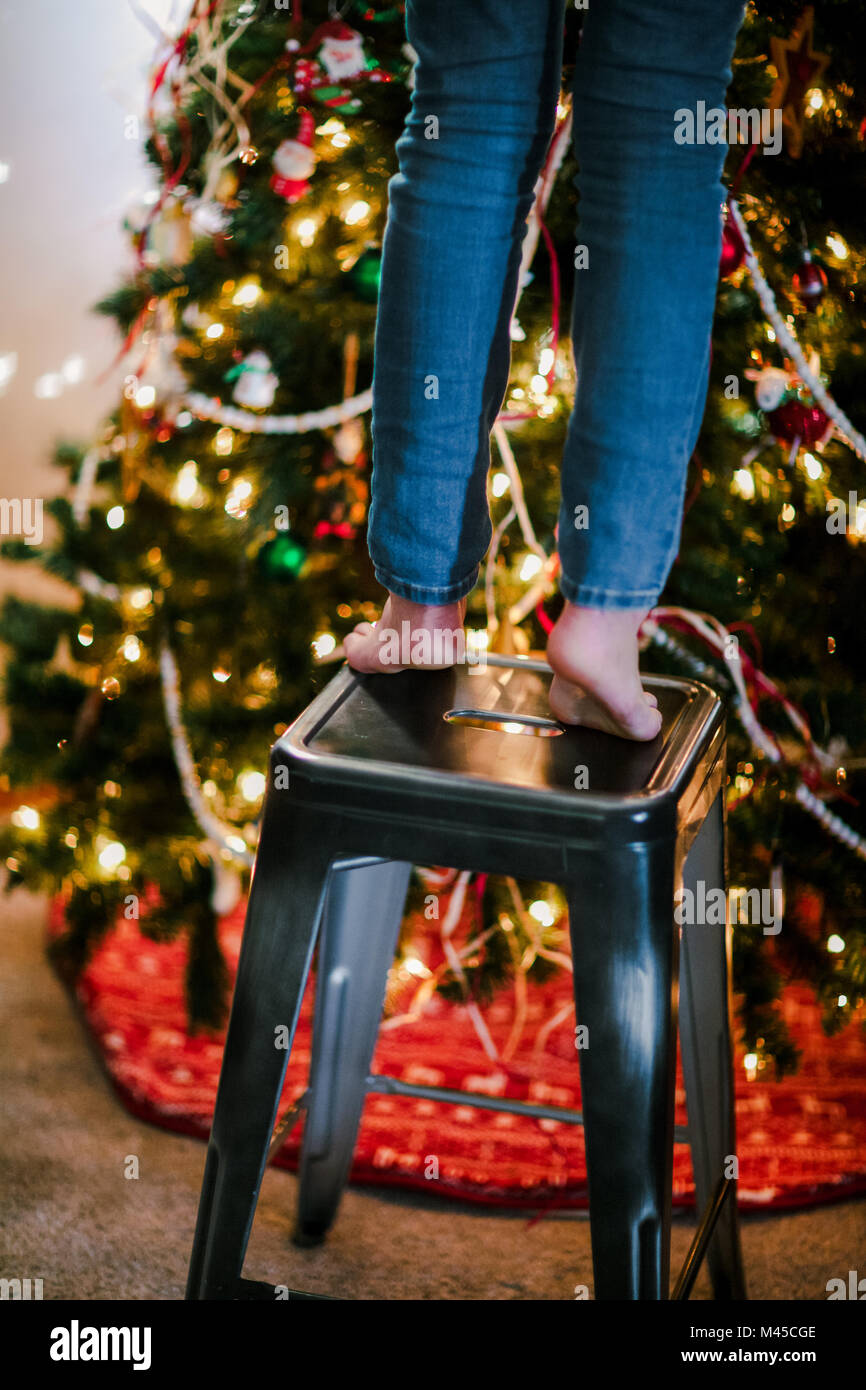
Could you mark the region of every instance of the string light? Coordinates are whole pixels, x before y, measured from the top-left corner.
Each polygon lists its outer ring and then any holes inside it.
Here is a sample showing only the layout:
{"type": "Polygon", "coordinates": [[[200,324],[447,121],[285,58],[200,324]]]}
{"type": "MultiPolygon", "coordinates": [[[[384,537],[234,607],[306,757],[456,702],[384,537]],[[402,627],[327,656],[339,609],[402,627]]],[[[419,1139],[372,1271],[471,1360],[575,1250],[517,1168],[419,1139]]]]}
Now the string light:
{"type": "Polygon", "coordinates": [[[89,647],[93,643],[94,637],[94,631],[92,625],[88,623],[82,625],[77,634],[77,639],[80,644],[85,647],[89,647]]]}
{"type": "Polygon", "coordinates": [[[229,427],[224,425],[217,432],[214,441],[214,450],[218,456],[226,456],[231,454],[233,450],[234,437],[233,430],[229,427]]]}
{"type": "Polygon", "coordinates": [[[814,481],[820,478],[824,472],[821,464],[811,453],[806,453],[803,457],[803,465],[809,478],[814,481]]]}
{"type": "Polygon", "coordinates": [[[736,492],[746,500],[752,500],[755,495],[755,479],[750,469],[742,468],[735,471],[732,481],[732,491],[736,492]]]}
{"type": "Polygon", "coordinates": [[[324,658],[335,650],[337,645],[336,637],[329,632],[320,634],[314,638],[311,645],[316,656],[320,659],[324,658]]]}
{"type": "Polygon", "coordinates": [[[143,385],[136,390],[135,401],[137,406],[144,409],[154,404],[156,397],[156,393],[155,388],[151,385],[143,385]]]}
{"type": "Polygon", "coordinates": [[[519,576],[522,581],[527,582],[540,572],[543,564],[541,557],[535,554],[529,554],[524,557],[519,573],[519,576]]]}
{"type": "Polygon", "coordinates": [[[743,1065],[747,1075],[747,1079],[751,1081],[755,1079],[758,1067],[758,1057],[756,1053],[750,1052],[745,1055],[743,1059],[743,1065]]]}
{"type": "Polygon", "coordinates": [[[827,950],[832,953],[841,953],[845,948],[845,943],[844,939],[834,932],[828,938],[826,944],[827,950]]]}
{"type": "Polygon", "coordinates": [[[123,526],[125,518],[123,506],[117,505],[110,509],[106,515],[106,524],[111,530],[116,530],[123,526]]]}
{"type": "Polygon", "coordinates": [[[215,321],[206,329],[205,336],[211,340],[215,340],[221,337],[225,330],[224,325],[215,321]]]}
{"type": "Polygon", "coordinates": [[[315,239],[317,228],[316,220],[308,217],[301,220],[296,226],[295,233],[301,245],[305,247],[310,247],[313,243],[315,239]]]}
{"type": "Polygon", "coordinates": [[[13,824],[21,828],[32,830],[38,829],[40,825],[40,817],[38,811],[27,805],[21,805],[13,812],[11,817],[13,824]]]}
{"type": "Polygon", "coordinates": [[[142,586],[133,590],[129,597],[129,602],[131,607],[136,610],[140,610],[146,608],[151,601],[153,596],[152,591],[149,587],[142,586]]]}
{"type": "Polygon", "coordinates": [[[365,200],[356,200],[345,213],[343,219],[348,226],[356,225],[362,222],[367,216],[370,210],[370,206],[365,200]]]}
{"type": "Polygon", "coordinates": [[[240,307],[250,307],[256,304],[262,293],[261,285],[255,281],[248,281],[239,288],[234,295],[232,301],[233,304],[240,307]]]}
{"type": "Polygon", "coordinates": [[[235,480],[230,493],[226,499],[224,506],[226,513],[237,519],[243,519],[249,512],[248,500],[252,493],[252,484],[247,480],[242,478],[235,480]]]}
{"type": "Polygon", "coordinates": [[[556,916],[550,904],[544,900],[537,900],[529,905],[528,910],[529,914],[543,926],[548,927],[553,925],[556,919],[556,916]]]}
{"type": "Polygon", "coordinates": [[[215,681],[219,683],[226,683],[230,678],[231,672],[223,667],[217,667],[212,670],[212,676],[215,681]]]}
{"type": "Polygon", "coordinates": [[[257,802],[264,793],[266,786],[266,779],[263,773],[256,770],[249,769],[242,772],[237,779],[241,794],[245,800],[251,803],[257,802]]]}
{"type": "Polygon", "coordinates": [[[510,485],[508,476],[503,472],[498,472],[493,475],[491,482],[491,491],[494,497],[498,498],[504,496],[508,490],[510,485]]]}
{"type": "Polygon", "coordinates": [[[102,867],[109,870],[115,869],[126,859],[126,848],[118,841],[109,841],[98,855],[98,861],[102,867]]]}
{"type": "Polygon", "coordinates": [[[123,656],[127,661],[134,662],[138,661],[141,657],[142,651],[141,643],[137,637],[133,635],[128,635],[124,640],[121,650],[123,656]]]}
{"type": "Polygon", "coordinates": [[[848,247],[842,238],[836,234],[829,234],[826,238],[826,244],[836,257],[841,260],[847,259],[849,254],[848,247]]]}

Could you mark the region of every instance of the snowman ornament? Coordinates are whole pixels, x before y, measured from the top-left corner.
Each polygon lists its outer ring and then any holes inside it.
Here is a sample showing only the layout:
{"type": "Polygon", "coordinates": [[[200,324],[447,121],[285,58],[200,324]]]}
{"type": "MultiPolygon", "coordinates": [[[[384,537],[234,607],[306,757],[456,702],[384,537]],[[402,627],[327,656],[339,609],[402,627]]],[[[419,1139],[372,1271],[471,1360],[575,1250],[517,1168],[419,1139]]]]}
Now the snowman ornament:
{"type": "Polygon", "coordinates": [[[272,405],[278,384],[278,378],[271,369],[271,363],[266,353],[260,350],[253,350],[230,375],[234,375],[235,383],[232,395],[236,403],[247,408],[258,409],[268,408],[272,405]]]}

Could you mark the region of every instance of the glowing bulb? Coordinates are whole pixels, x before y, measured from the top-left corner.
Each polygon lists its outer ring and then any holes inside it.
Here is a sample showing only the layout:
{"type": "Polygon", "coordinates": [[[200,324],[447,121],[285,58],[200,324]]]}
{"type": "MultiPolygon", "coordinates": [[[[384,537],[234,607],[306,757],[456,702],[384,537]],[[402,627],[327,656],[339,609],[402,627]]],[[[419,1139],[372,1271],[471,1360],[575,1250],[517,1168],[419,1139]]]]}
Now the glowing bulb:
{"type": "Polygon", "coordinates": [[[837,1002],[837,1006],[841,1008],[845,1006],[848,1002],[848,997],[843,994],[838,996],[837,1002]]]}
{"type": "Polygon", "coordinates": [[[315,238],[317,228],[315,220],[311,218],[305,218],[298,223],[296,229],[296,234],[302,246],[308,247],[312,245],[315,238]]]}
{"type": "Polygon", "coordinates": [[[244,799],[251,803],[257,802],[264,793],[266,785],[266,778],[262,772],[254,770],[246,770],[238,776],[238,785],[244,799]]]}
{"type": "Polygon", "coordinates": [[[193,502],[199,492],[198,469],[197,463],[193,460],[189,460],[179,469],[173,489],[173,497],[180,504],[193,502]]]}
{"type": "Polygon", "coordinates": [[[822,476],[823,471],[822,466],[818,460],[810,453],[806,453],[803,460],[805,471],[810,479],[816,480],[822,476]]]}
{"type": "Polygon", "coordinates": [[[242,307],[251,307],[256,303],[262,294],[262,290],[260,285],[254,282],[247,282],[238,289],[233,297],[232,303],[237,306],[242,307]]]}
{"type": "Polygon", "coordinates": [[[245,479],[241,478],[235,481],[232,489],[236,496],[242,499],[248,498],[252,492],[252,483],[245,479]]]}
{"type": "Polygon", "coordinates": [[[121,650],[124,658],[131,662],[135,662],[140,659],[142,652],[141,644],[138,638],[133,635],[128,635],[124,640],[121,650]]]}
{"type": "Polygon", "coordinates": [[[743,1065],[749,1080],[753,1080],[756,1074],[758,1065],[758,1057],[756,1053],[747,1053],[743,1059],[743,1065]]]}
{"type": "Polygon", "coordinates": [[[507,474],[498,471],[493,477],[491,481],[491,489],[493,496],[498,498],[503,496],[508,490],[510,485],[510,481],[507,474]]]}
{"type": "Polygon", "coordinates": [[[531,379],[530,384],[530,391],[537,395],[543,395],[547,393],[548,389],[548,383],[546,377],[536,373],[531,379]]]}
{"type": "Polygon", "coordinates": [[[218,430],[214,440],[214,447],[215,451],[218,456],[225,456],[232,453],[234,436],[231,428],[227,426],[223,426],[218,430]]]}
{"type": "Polygon", "coordinates": [[[40,824],[40,817],[38,811],[31,807],[26,805],[21,805],[13,812],[11,817],[13,824],[22,828],[33,830],[38,829],[40,824]]]}
{"type": "Polygon", "coordinates": [[[529,914],[542,925],[546,927],[552,926],[556,919],[555,914],[550,904],[543,900],[535,900],[528,908],[529,914]]]}
{"type": "Polygon", "coordinates": [[[553,367],[555,360],[555,354],[553,348],[547,347],[541,351],[539,358],[538,370],[540,374],[546,377],[553,367]]]}
{"type": "Polygon", "coordinates": [[[312,644],[313,650],[318,658],[322,659],[328,655],[336,649],[337,643],[336,639],[333,634],[328,632],[319,635],[313,640],[312,644]]]}
{"type": "Polygon", "coordinates": [[[219,683],[224,683],[230,679],[231,672],[226,669],[221,667],[213,668],[212,675],[213,679],[219,683]]]}
{"type": "Polygon", "coordinates": [[[540,557],[534,554],[528,554],[524,559],[519,572],[520,579],[524,581],[528,581],[534,577],[542,568],[542,561],[540,557]]]}
{"type": "Polygon", "coordinates": [[[776,334],[773,328],[767,325],[766,332],[766,336],[769,341],[774,342],[776,341],[776,334]]]}
{"type": "Polygon", "coordinates": [[[370,206],[365,200],[356,200],[349,208],[344,215],[344,220],[347,225],[355,225],[361,222],[368,214],[370,210],[370,206]]]}
{"type": "Polygon", "coordinates": [[[64,837],[64,843],[67,847],[76,848],[78,844],[78,835],[74,830],[70,830],[64,837]]]}
{"type": "Polygon", "coordinates": [[[140,610],[148,606],[153,597],[151,589],[145,586],[142,586],[132,591],[129,598],[130,606],[136,610],[140,610]]]}
{"type": "Polygon", "coordinates": [[[83,646],[88,647],[93,643],[94,637],[94,632],[91,624],[84,624],[79,630],[77,636],[79,643],[83,646]]]}
{"type": "Polygon", "coordinates": [[[823,106],[824,100],[824,94],[819,88],[813,88],[807,94],[807,98],[809,106],[812,110],[819,110],[823,106]]]}
{"type": "Polygon", "coordinates": [[[118,867],[126,858],[126,851],[124,846],[120,842],[114,841],[108,843],[98,856],[98,861],[103,868],[110,870],[118,867]]]}
{"type": "Polygon", "coordinates": [[[124,524],[125,516],[124,510],[122,506],[118,505],[111,508],[106,515],[106,523],[109,528],[113,530],[119,529],[124,524]]]}
{"type": "Polygon", "coordinates": [[[346,148],[351,143],[351,138],[349,132],[343,131],[334,134],[331,139],[331,143],[335,148],[340,149],[346,148]]]}
{"type": "Polygon", "coordinates": [[[848,248],[843,239],[836,234],[829,234],[826,239],[826,244],[837,258],[842,260],[847,259],[849,253],[848,248]]]}
{"type": "Polygon", "coordinates": [[[832,953],[839,953],[843,951],[845,947],[845,941],[837,934],[833,933],[828,938],[826,944],[827,950],[832,953]]]}
{"type": "Polygon", "coordinates": [[[485,650],[489,645],[490,638],[487,629],[468,629],[466,633],[466,638],[467,644],[470,649],[481,650],[485,650]]]}
{"type": "Polygon", "coordinates": [[[234,835],[227,835],[225,842],[228,847],[238,853],[243,853],[247,851],[247,846],[245,842],[240,836],[234,835]]]}
{"type": "Polygon", "coordinates": [[[784,523],[789,524],[795,519],[796,513],[795,509],[791,503],[785,503],[781,510],[781,518],[784,523]]]}
{"type": "Polygon", "coordinates": [[[408,973],[419,979],[430,978],[432,973],[419,958],[412,956],[406,956],[402,963],[403,969],[408,973]]]}
{"type": "Polygon", "coordinates": [[[749,469],[743,468],[735,471],[733,477],[733,485],[732,490],[737,491],[744,498],[749,500],[755,497],[755,483],[753,475],[749,469]]]}
{"type": "Polygon", "coordinates": [[[135,397],[136,405],[142,408],[150,407],[155,401],[156,397],[156,392],[154,387],[150,385],[143,385],[137,391],[135,397]]]}
{"type": "Polygon", "coordinates": [[[223,334],[225,330],[223,325],[219,323],[212,323],[207,329],[205,335],[208,338],[214,340],[220,338],[223,334]]]}

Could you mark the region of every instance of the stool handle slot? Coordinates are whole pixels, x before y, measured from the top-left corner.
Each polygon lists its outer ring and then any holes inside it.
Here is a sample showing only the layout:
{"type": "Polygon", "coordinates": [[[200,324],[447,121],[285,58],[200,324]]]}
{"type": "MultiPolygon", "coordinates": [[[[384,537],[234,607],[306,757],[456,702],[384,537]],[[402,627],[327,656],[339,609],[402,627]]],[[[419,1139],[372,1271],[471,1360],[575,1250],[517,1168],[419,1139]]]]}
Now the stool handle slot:
{"type": "Polygon", "coordinates": [[[502,712],[470,708],[466,709],[453,709],[442,714],[445,722],[499,732],[546,737],[558,736],[565,732],[562,726],[555,721],[539,716],[520,714],[510,714],[504,719],[502,712]]]}

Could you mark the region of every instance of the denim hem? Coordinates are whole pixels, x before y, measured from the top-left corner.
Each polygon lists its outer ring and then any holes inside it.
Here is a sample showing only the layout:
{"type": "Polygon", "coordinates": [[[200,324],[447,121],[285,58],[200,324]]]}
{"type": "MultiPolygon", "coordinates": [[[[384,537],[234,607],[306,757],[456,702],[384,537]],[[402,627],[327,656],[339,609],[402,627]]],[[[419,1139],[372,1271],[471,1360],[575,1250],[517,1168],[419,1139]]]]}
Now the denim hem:
{"type": "Polygon", "coordinates": [[[585,584],[574,584],[561,572],[559,580],[559,589],[566,601],[580,606],[613,609],[638,608],[652,608],[657,603],[660,591],[656,589],[629,591],[618,591],[585,584]]]}
{"type": "Polygon", "coordinates": [[[443,587],[427,586],[407,582],[391,574],[380,566],[374,564],[374,572],[378,581],[392,593],[411,602],[429,605],[440,606],[455,602],[469,594],[477,582],[480,566],[476,565],[464,579],[443,587]]]}

